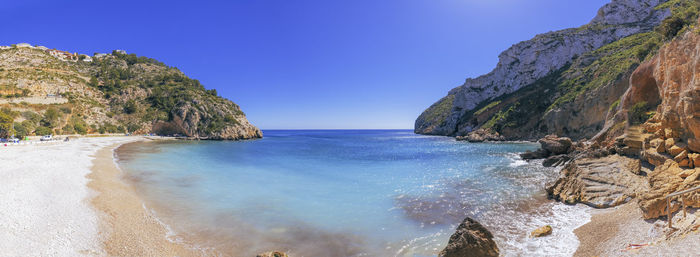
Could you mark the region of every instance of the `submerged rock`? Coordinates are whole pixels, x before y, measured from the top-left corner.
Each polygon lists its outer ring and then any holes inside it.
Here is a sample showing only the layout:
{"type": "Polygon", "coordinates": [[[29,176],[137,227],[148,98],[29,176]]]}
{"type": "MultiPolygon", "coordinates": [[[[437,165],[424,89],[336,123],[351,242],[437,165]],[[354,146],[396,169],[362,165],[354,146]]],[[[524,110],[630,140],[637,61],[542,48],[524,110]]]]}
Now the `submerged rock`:
{"type": "Polygon", "coordinates": [[[646,191],[649,187],[645,177],[636,174],[640,174],[641,164],[639,160],[617,155],[613,155],[600,158],[584,158],[578,159],[570,163],[561,171],[560,176],[553,184],[547,186],[546,190],[549,197],[558,200],[571,204],[578,203],[582,203],[597,208],[605,208],[620,205],[627,202],[636,196],[637,192],[646,191]]]}
{"type": "Polygon", "coordinates": [[[545,236],[553,234],[552,233],[552,227],[548,225],[545,225],[531,232],[531,237],[541,237],[545,236]]]}
{"type": "Polygon", "coordinates": [[[461,257],[468,256],[479,257],[483,256],[488,257],[495,256],[499,256],[499,250],[493,238],[493,235],[484,227],[479,223],[468,217],[457,227],[457,228],[455,233],[451,235],[447,246],[437,255],[440,257],[461,257]]]}

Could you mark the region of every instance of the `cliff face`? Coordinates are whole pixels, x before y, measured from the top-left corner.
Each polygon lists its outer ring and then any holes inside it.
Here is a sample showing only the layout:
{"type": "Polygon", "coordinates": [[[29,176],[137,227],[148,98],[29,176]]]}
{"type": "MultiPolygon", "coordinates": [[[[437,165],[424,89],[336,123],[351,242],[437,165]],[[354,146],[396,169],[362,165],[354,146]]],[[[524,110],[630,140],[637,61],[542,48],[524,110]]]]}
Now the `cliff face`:
{"type": "MultiPolygon", "coordinates": [[[[614,114],[609,115],[606,127],[592,140],[592,144],[563,169],[558,179],[547,188],[550,197],[570,203],[582,202],[599,208],[614,206],[635,198],[645,218],[649,219],[664,216],[668,214],[666,195],[700,186],[700,82],[697,78],[700,74],[700,31],[689,25],[679,36],[663,45],[655,56],[635,69],[629,80],[629,87],[622,97],[614,114]],[[609,166],[611,160],[617,165],[633,159],[638,164],[628,167],[614,168],[609,166]],[[640,160],[645,168],[640,169],[640,160]],[[602,204],[597,198],[607,201],[602,204]],[[590,167],[581,166],[586,162],[590,167]],[[599,158],[609,154],[615,155],[599,158]]],[[[671,199],[671,212],[679,210],[682,202],[688,206],[700,207],[700,192],[692,192],[679,199],[671,199]]]]}
{"type": "Polygon", "coordinates": [[[659,24],[670,12],[666,9],[654,9],[664,0],[614,0],[600,9],[598,15],[588,24],[579,28],[569,29],[541,34],[530,40],[518,43],[499,55],[499,61],[496,68],[486,75],[467,80],[463,85],[451,90],[446,97],[438,101],[419,116],[415,123],[415,132],[423,134],[448,135],[463,135],[482,124],[471,122],[471,118],[478,108],[499,97],[514,93],[564,68],[575,58],[631,35],[649,31],[659,24]]]}
{"type": "Polygon", "coordinates": [[[5,96],[0,103],[15,122],[16,134],[25,135],[52,133],[60,134],[87,133],[154,133],[166,135],[178,134],[194,138],[231,140],[257,138],[262,137],[262,132],[250,123],[238,105],[227,99],[218,96],[215,90],[207,90],[196,80],[189,78],[179,70],[149,58],[130,55],[120,51],[92,56],[80,55],[39,47],[0,47],[0,93],[5,96]]]}

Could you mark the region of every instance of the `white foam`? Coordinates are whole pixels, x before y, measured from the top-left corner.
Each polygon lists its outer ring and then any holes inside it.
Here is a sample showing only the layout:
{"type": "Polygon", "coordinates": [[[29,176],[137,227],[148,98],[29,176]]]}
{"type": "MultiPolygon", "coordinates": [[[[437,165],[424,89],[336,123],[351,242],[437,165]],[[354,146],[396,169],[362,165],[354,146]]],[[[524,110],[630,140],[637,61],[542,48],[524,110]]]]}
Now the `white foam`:
{"type": "Polygon", "coordinates": [[[513,224],[502,229],[498,228],[492,231],[501,250],[502,256],[572,256],[580,244],[577,237],[574,233],[574,230],[590,221],[591,216],[589,207],[580,204],[573,206],[555,202],[543,204],[536,213],[524,214],[517,214],[508,218],[513,224]],[[550,225],[553,229],[552,235],[538,238],[529,238],[530,231],[545,225],[550,225]]]}

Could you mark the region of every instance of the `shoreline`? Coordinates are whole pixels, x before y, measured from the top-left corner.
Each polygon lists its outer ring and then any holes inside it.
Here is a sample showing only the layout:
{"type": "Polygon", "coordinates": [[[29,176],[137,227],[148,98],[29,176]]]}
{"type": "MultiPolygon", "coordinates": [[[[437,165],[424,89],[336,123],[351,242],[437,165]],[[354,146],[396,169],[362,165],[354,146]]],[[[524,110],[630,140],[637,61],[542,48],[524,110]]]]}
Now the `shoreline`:
{"type": "MultiPolygon", "coordinates": [[[[683,235],[664,239],[669,232],[666,228],[667,224],[665,219],[657,219],[647,220],[643,219],[642,212],[634,201],[619,206],[606,209],[591,209],[592,216],[590,221],[574,230],[580,244],[574,255],[583,257],[590,256],[692,256],[698,252],[697,242],[700,242],[700,231],[696,230],[683,235]]],[[[689,209],[688,219],[682,218],[683,214],[677,213],[673,219],[675,224],[693,222],[693,216],[700,216],[696,209],[689,209]]]]}
{"type": "Polygon", "coordinates": [[[187,245],[179,240],[171,240],[172,233],[166,224],[157,218],[152,212],[147,209],[144,201],[137,194],[133,187],[122,179],[122,172],[117,165],[114,152],[118,148],[123,145],[142,141],[146,138],[139,140],[114,144],[97,150],[92,161],[91,173],[86,176],[89,180],[87,187],[97,193],[89,200],[98,217],[99,231],[98,237],[104,251],[111,256],[199,256],[204,255],[201,251],[187,245]]]}

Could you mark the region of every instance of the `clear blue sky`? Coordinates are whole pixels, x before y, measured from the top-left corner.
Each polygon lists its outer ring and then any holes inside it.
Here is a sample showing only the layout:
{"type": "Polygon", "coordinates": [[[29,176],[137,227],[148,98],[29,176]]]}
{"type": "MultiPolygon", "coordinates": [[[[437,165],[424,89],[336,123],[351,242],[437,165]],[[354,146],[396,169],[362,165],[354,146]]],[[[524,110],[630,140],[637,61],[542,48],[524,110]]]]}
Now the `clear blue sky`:
{"type": "Polygon", "coordinates": [[[109,52],[114,49],[123,49],[130,53],[151,57],[177,67],[191,77],[199,80],[208,88],[216,88],[220,94],[239,104],[252,122],[263,129],[294,128],[412,128],[415,118],[427,107],[446,94],[448,90],[463,83],[464,79],[486,73],[495,67],[498,54],[513,44],[544,32],[583,25],[594,17],[598,8],[609,1],[603,0],[564,1],[560,0],[325,0],[138,1],[69,0],[65,1],[3,1],[0,8],[0,45],[24,42],[80,53],[109,52]]]}

